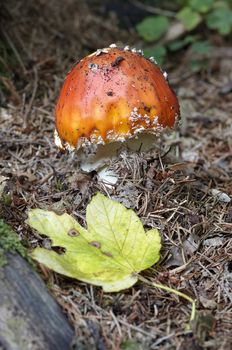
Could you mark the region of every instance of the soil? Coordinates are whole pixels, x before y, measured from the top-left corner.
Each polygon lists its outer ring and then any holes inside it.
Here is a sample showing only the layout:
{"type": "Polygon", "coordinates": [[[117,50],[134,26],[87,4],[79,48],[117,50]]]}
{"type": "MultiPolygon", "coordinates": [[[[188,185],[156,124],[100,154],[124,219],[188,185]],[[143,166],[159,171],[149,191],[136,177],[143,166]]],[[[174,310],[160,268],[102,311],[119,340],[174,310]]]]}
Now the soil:
{"type": "Polygon", "coordinates": [[[182,120],[176,132],[163,136],[161,149],[145,153],[122,154],[111,166],[119,177],[118,183],[111,189],[98,181],[96,173],[84,174],[79,170],[77,161],[73,155],[61,152],[54,146],[54,106],[65,75],[75,61],[91,52],[115,42],[119,45],[143,46],[132,25],[121,21],[119,13],[106,2],[66,0],[65,4],[61,1],[21,1],[9,0],[5,6],[1,5],[2,21],[1,25],[0,90],[1,107],[0,112],[0,217],[14,228],[24,246],[31,249],[39,245],[46,245],[46,240],[28,227],[25,222],[28,210],[36,207],[72,214],[81,224],[85,225],[85,208],[94,194],[99,191],[133,209],[140,217],[146,229],[157,226],[162,236],[162,257],[158,265],[143,273],[145,277],[183,292],[196,299],[198,316],[190,330],[186,331],[190,313],[190,304],[174,295],[149,287],[141,282],[125,292],[104,294],[100,288],[60,276],[41,265],[38,269],[76,330],[73,348],[80,349],[216,349],[231,349],[232,313],[232,142],[232,49],[216,37],[212,38],[218,46],[209,57],[201,57],[206,63],[206,68],[199,73],[190,70],[191,48],[171,57],[164,68],[168,70],[170,83],[178,95],[181,107],[182,120]]]}

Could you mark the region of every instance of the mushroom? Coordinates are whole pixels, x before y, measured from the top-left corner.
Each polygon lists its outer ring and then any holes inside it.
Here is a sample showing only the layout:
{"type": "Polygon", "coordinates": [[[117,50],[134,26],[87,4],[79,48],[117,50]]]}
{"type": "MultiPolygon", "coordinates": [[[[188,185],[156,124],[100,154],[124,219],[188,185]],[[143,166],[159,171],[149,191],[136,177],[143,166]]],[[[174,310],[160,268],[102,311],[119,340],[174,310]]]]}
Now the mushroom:
{"type": "MultiPolygon", "coordinates": [[[[179,106],[178,101],[167,80],[167,74],[161,71],[153,58],[148,59],[144,57],[141,50],[131,49],[127,46],[123,49],[117,48],[114,43],[107,48],[100,49],[79,61],[72,69],[68,75],[61,90],[56,107],[56,119],[55,142],[58,147],[72,151],[76,150],[79,158],[82,170],[89,171],[100,169],[114,157],[124,148],[144,150],[148,149],[155,145],[155,136],[165,129],[169,129],[174,127],[179,118],[179,106]]],[[[104,177],[107,174],[103,170],[104,177]]]]}

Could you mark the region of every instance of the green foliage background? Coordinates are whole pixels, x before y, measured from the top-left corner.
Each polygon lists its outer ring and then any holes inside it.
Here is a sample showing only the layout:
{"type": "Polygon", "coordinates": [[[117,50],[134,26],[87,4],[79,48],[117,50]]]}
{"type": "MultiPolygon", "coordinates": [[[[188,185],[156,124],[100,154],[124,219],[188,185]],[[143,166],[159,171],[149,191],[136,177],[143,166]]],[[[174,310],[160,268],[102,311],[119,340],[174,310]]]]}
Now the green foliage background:
{"type": "MultiPolygon", "coordinates": [[[[212,47],[208,38],[212,35],[219,35],[227,40],[232,32],[232,0],[186,0],[164,1],[152,1],[146,1],[142,2],[144,7],[149,6],[155,14],[149,15],[136,25],[136,29],[139,35],[145,42],[144,47],[145,55],[150,56],[154,56],[159,64],[163,63],[168,53],[177,51],[190,46],[195,54],[209,53],[212,47]],[[178,23],[182,28],[182,32],[180,36],[172,40],[166,40],[167,34],[171,32],[178,23]]],[[[194,71],[197,65],[192,65],[194,71]]],[[[201,64],[199,64],[197,69],[201,69],[201,64]]]]}

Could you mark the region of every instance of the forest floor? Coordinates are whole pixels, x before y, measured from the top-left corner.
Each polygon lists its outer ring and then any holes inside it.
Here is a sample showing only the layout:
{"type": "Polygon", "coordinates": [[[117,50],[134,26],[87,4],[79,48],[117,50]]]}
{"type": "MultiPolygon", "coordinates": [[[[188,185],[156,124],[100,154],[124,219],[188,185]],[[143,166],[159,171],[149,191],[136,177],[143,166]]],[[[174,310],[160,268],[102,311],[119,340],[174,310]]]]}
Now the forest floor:
{"type": "Polygon", "coordinates": [[[119,293],[103,294],[102,289],[63,277],[39,265],[38,270],[76,330],[75,349],[135,349],[185,350],[216,349],[232,349],[232,209],[230,199],[232,195],[232,49],[220,46],[207,60],[207,68],[201,73],[193,73],[189,68],[191,51],[187,50],[180,55],[171,57],[165,68],[169,73],[169,81],[178,95],[181,107],[182,121],[177,131],[171,135],[163,136],[164,152],[158,155],[153,152],[121,156],[112,166],[121,180],[111,189],[98,181],[95,173],[83,174],[78,169],[77,160],[68,154],[58,151],[53,141],[54,121],[54,106],[65,75],[75,61],[91,52],[115,42],[122,45],[128,44],[140,47],[141,43],[133,28],[119,28],[117,15],[113,13],[106,15],[88,2],[69,0],[63,6],[57,6],[57,1],[9,1],[4,9],[4,20],[1,30],[3,35],[1,65],[6,74],[1,77],[0,142],[0,185],[2,192],[0,203],[0,216],[15,229],[24,245],[30,249],[44,242],[44,238],[33,232],[25,223],[29,209],[35,207],[69,213],[85,226],[85,209],[93,195],[99,191],[135,210],[146,228],[157,227],[162,235],[162,258],[159,265],[143,274],[155,281],[177,289],[196,299],[199,312],[190,332],[186,331],[191,305],[176,296],[150,287],[140,282],[130,289],[119,293]]]}

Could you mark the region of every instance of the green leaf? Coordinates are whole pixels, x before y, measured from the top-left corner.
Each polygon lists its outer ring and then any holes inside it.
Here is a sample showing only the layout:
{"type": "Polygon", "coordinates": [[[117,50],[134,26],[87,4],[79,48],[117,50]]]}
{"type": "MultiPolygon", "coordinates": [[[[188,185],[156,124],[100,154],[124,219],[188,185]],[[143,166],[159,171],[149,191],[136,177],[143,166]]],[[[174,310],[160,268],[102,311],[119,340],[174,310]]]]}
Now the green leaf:
{"type": "Polygon", "coordinates": [[[206,13],[207,12],[211,9],[214,4],[215,0],[190,0],[189,3],[189,4],[192,8],[193,9],[198,12],[202,13],[206,13]]]}
{"type": "Polygon", "coordinates": [[[188,35],[181,40],[176,40],[172,42],[168,45],[169,50],[171,51],[175,51],[179,50],[188,45],[196,41],[197,39],[197,37],[192,35],[188,35]]]}
{"type": "Polygon", "coordinates": [[[192,30],[197,27],[197,26],[201,21],[202,18],[201,17],[198,12],[195,11],[189,7],[184,7],[181,11],[177,13],[177,17],[183,24],[188,31],[192,30]]]}
{"type": "Polygon", "coordinates": [[[158,64],[158,65],[162,65],[164,61],[165,57],[167,53],[167,51],[165,47],[160,45],[155,45],[153,46],[149,46],[151,47],[144,48],[144,55],[149,58],[150,56],[154,57],[158,64]]]}
{"type": "Polygon", "coordinates": [[[168,28],[169,24],[169,21],[167,17],[163,16],[149,16],[144,19],[144,20],[137,24],[136,28],[140,36],[145,40],[149,42],[154,41],[160,39],[163,34],[165,33],[168,28]]]}
{"type": "Polygon", "coordinates": [[[86,217],[88,228],[84,228],[73,218],[69,214],[58,215],[53,212],[39,209],[34,209],[29,212],[28,224],[33,228],[51,239],[53,247],[58,246],[65,249],[65,254],[58,254],[55,251],[37,247],[32,253],[32,257],[41,263],[53,270],[64,275],[86,282],[103,287],[104,291],[110,292],[117,291],[130,287],[136,283],[138,279],[137,274],[141,271],[148,268],[157,262],[161,256],[159,254],[161,246],[159,232],[155,229],[150,230],[146,233],[140,220],[136,214],[131,210],[126,209],[122,204],[111,200],[99,193],[98,193],[87,207],[87,212],[86,217]]]}
{"type": "Polygon", "coordinates": [[[221,35],[228,35],[232,30],[232,10],[228,7],[230,6],[221,5],[223,6],[217,6],[212,12],[207,15],[206,20],[207,25],[209,29],[217,30],[221,35]]]}
{"type": "Polygon", "coordinates": [[[193,43],[191,47],[192,53],[200,54],[204,54],[209,53],[209,52],[212,48],[212,47],[208,41],[206,40],[204,41],[197,41],[194,43],[193,43]]]}
{"type": "Polygon", "coordinates": [[[207,63],[205,61],[194,59],[196,60],[192,59],[194,60],[191,60],[190,64],[190,68],[192,72],[196,73],[201,71],[207,68],[207,63]]]}

